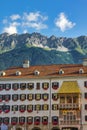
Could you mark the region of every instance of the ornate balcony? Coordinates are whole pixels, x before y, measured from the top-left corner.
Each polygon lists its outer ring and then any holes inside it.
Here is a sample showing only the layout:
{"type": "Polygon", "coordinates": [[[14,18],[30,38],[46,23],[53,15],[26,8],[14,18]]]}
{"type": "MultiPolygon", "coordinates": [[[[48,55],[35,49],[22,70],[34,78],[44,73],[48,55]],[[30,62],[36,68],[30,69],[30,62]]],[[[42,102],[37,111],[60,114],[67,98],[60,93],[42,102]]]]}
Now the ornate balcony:
{"type": "Polygon", "coordinates": [[[59,110],[64,109],[80,109],[80,105],[75,103],[74,104],[70,103],[68,104],[58,104],[58,108],[59,110]]]}

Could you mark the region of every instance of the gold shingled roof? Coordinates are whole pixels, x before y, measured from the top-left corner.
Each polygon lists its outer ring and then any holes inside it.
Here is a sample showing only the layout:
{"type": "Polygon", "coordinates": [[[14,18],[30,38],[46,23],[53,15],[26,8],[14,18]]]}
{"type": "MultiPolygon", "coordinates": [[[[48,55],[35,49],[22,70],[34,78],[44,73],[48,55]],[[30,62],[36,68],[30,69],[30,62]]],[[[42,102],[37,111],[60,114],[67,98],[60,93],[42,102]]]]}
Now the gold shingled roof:
{"type": "Polygon", "coordinates": [[[77,81],[64,81],[62,84],[62,85],[59,90],[58,92],[59,94],[66,93],[81,93],[80,89],[78,85],[77,81]]]}

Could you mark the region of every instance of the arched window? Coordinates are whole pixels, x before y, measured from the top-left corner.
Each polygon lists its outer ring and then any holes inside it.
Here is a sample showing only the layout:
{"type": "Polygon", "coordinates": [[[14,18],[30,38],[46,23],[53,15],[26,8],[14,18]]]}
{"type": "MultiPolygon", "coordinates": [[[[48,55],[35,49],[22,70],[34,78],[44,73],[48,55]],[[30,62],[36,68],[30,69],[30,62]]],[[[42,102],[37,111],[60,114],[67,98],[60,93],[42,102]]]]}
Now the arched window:
{"type": "Polygon", "coordinates": [[[20,97],[21,102],[22,101],[26,100],[26,94],[21,94],[20,97]]]}
{"type": "Polygon", "coordinates": [[[5,84],[5,90],[7,90],[11,89],[11,84],[5,84]]]}
{"type": "Polygon", "coordinates": [[[31,90],[34,88],[34,83],[28,83],[27,86],[28,89],[31,90]]]}
{"type": "Polygon", "coordinates": [[[33,110],[33,106],[34,105],[31,104],[27,105],[27,110],[28,112],[32,112],[33,110]]]}
{"type": "Polygon", "coordinates": [[[49,88],[49,83],[45,82],[43,84],[42,82],[42,87],[45,91],[46,90],[49,88]]]}
{"type": "Polygon", "coordinates": [[[31,101],[34,99],[34,95],[32,94],[28,94],[27,97],[28,100],[31,101]]]}
{"type": "Polygon", "coordinates": [[[19,124],[22,125],[25,123],[25,117],[19,117],[19,124]]]}
{"type": "Polygon", "coordinates": [[[52,104],[52,110],[58,110],[58,104],[52,104]]]}
{"type": "Polygon", "coordinates": [[[40,111],[41,110],[41,106],[42,105],[39,104],[35,105],[35,109],[36,111],[40,111]]]}
{"type": "Polygon", "coordinates": [[[36,100],[40,100],[41,98],[41,94],[39,93],[37,94],[35,94],[35,98],[36,100]]]}
{"type": "Polygon", "coordinates": [[[1,125],[3,121],[2,117],[0,117],[0,125],[1,125]]]}
{"type": "Polygon", "coordinates": [[[49,105],[48,104],[44,104],[43,106],[42,104],[42,110],[47,111],[49,109],[49,105]]]}
{"type": "Polygon", "coordinates": [[[12,89],[14,90],[18,90],[19,88],[19,84],[18,83],[14,83],[13,85],[12,83],[12,89]]]}
{"type": "Polygon", "coordinates": [[[13,101],[17,101],[18,99],[18,94],[14,94],[13,96],[12,94],[12,99],[13,101]]]}
{"type": "Polygon", "coordinates": [[[7,103],[10,99],[11,95],[7,94],[8,95],[4,95],[4,99],[7,103]]]}
{"type": "Polygon", "coordinates": [[[18,111],[18,105],[12,105],[12,110],[15,114],[16,111],[18,111]]]}
{"type": "Polygon", "coordinates": [[[57,125],[58,123],[58,117],[57,116],[53,116],[52,119],[52,123],[53,125],[57,125]]]}
{"type": "Polygon", "coordinates": [[[26,83],[21,83],[20,85],[20,89],[23,90],[27,89],[26,88],[26,83]]]}
{"type": "Polygon", "coordinates": [[[57,100],[58,98],[58,93],[52,93],[52,98],[53,100],[57,100]]]}
{"type": "Polygon", "coordinates": [[[2,111],[2,105],[0,105],[0,114],[2,111]]]}
{"type": "Polygon", "coordinates": [[[4,117],[3,119],[3,123],[7,125],[9,124],[9,117],[4,117]]]}
{"type": "Polygon", "coordinates": [[[48,123],[48,117],[47,116],[43,116],[42,119],[42,123],[43,125],[47,125],[48,123]]]}
{"type": "Polygon", "coordinates": [[[0,84],[0,91],[4,89],[4,84],[0,84]]]}
{"type": "Polygon", "coordinates": [[[52,84],[52,88],[56,90],[59,86],[59,83],[57,82],[53,82],[52,84]]]}
{"type": "Polygon", "coordinates": [[[8,113],[10,110],[10,105],[4,105],[2,106],[4,113],[8,113]]]}
{"type": "Polygon", "coordinates": [[[29,116],[28,118],[27,116],[27,124],[31,125],[33,122],[33,117],[29,116]]]}
{"type": "Polygon", "coordinates": [[[42,93],[42,99],[45,101],[47,101],[49,97],[49,94],[48,93],[44,93],[43,95],[42,93]]]}
{"type": "Polygon", "coordinates": [[[12,125],[16,125],[18,122],[18,117],[11,117],[11,123],[12,125]]]}
{"type": "Polygon", "coordinates": [[[38,116],[36,117],[34,117],[34,123],[35,125],[39,125],[40,123],[40,117],[38,116]]]}
{"type": "Polygon", "coordinates": [[[1,103],[3,99],[3,95],[0,95],[0,101],[1,103]]]}
{"type": "Polygon", "coordinates": [[[20,105],[19,108],[20,113],[21,112],[25,112],[26,108],[26,105],[20,105]]]}

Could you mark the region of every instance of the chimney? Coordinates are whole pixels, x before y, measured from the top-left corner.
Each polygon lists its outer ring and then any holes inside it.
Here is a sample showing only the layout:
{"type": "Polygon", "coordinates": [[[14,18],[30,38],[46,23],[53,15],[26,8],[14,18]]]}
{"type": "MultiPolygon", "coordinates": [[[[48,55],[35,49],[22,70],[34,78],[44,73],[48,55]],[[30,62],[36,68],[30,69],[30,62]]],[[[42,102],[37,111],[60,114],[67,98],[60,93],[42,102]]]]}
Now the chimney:
{"type": "Polygon", "coordinates": [[[29,60],[25,60],[23,63],[23,68],[29,68],[30,64],[29,65],[29,60]]]}
{"type": "Polygon", "coordinates": [[[87,66],[87,58],[83,58],[83,66],[87,66]]]}

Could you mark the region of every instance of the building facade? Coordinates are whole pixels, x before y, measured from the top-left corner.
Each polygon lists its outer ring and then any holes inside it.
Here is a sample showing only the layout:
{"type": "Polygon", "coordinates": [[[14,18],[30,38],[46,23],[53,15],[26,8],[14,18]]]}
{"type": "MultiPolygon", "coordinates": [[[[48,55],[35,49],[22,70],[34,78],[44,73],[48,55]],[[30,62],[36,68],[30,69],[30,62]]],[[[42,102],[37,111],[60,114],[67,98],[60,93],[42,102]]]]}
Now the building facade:
{"type": "Polygon", "coordinates": [[[23,67],[16,67],[5,70],[0,72],[0,125],[3,123],[7,125],[8,125],[9,129],[16,130],[20,130],[18,129],[25,130],[77,130],[86,130],[87,128],[87,64],[81,65],[73,65],[69,64],[67,65],[53,65],[33,66],[29,66],[29,63],[30,62],[26,61],[23,63],[23,67]]]}

